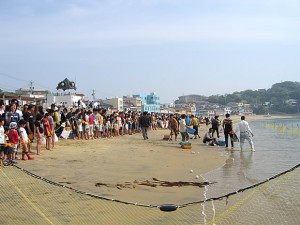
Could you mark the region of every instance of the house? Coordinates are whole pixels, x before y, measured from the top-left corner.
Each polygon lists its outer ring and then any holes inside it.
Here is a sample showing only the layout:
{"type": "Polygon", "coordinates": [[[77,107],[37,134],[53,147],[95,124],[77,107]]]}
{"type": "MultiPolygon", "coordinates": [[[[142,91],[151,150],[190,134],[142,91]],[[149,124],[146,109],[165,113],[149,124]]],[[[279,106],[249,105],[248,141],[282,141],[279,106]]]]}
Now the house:
{"type": "Polygon", "coordinates": [[[122,112],[124,111],[123,104],[123,98],[115,97],[115,98],[103,100],[104,103],[108,104],[113,106],[113,110],[117,112],[122,112]]]}
{"type": "Polygon", "coordinates": [[[156,113],[160,113],[160,97],[158,94],[157,96],[155,92],[153,92],[149,94],[151,95],[143,95],[137,94],[132,96],[135,98],[141,98],[142,105],[141,107],[141,111],[144,112],[156,113]]]}
{"type": "Polygon", "coordinates": [[[285,101],[285,103],[292,106],[296,106],[298,102],[297,101],[296,99],[289,99],[285,101]]]}
{"type": "Polygon", "coordinates": [[[41,97],[41,98],[32,97],[20,95],[4,94],[0,94],[0,99],[2,100],[5,105],[9,105],[9,102],[14,99],[16,99],[18,100],[20,105],[29,104],[34,104],[43,105],[41,104],[45,103],[46,99],[41,97]]]}
{"type": "Polygon", "coordinates": [[[142,101],[140,97],[133,97],[127,96],[123,96],[123,105],[125,113],[127,111],[134,111],[138,112],[142,110],[142,101]]]}
{"type": "Polygon", "coordinates": [[[46,108],[51,106],[51,104],[55,104],[63,106],[68,108],[71,107],[79,107],[77,108],[84,107],[85,109],[86,105],[84,102],[84,96],[83,94],[69,93],[57,93],[55,94],[47,94],[46,97],[46,101],[45,106],[46,108]]]}

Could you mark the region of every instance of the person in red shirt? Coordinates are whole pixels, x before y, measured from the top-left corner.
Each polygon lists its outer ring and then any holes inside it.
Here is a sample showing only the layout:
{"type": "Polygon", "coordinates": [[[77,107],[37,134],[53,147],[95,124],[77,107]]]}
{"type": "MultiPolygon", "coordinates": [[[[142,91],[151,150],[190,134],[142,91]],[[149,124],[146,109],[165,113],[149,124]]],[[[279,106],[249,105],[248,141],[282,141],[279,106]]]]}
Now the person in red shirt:
{"type": "Polygon", "coordinates": [[[9,126],[10,130],[11,129],[8,135],[9,141],[12,145],[12,149],[10,157],[12,163],[18,163],[15,160],[16,153],[18,148],[19,135],[17,131],[18,127],[17,128],[17,123],[15,122],[11,122],[9,126]]]}
{"type": "Polygon", "coordinates": [[[48,119],[50,115],[47,112],[44,117],[43,123],[45,138],[46,136],[46,148],[47,150],[51,150],[50,147],[51,138],[53,134],[52,129],[51,131],[51,127],[48,120],[48,119]]]}

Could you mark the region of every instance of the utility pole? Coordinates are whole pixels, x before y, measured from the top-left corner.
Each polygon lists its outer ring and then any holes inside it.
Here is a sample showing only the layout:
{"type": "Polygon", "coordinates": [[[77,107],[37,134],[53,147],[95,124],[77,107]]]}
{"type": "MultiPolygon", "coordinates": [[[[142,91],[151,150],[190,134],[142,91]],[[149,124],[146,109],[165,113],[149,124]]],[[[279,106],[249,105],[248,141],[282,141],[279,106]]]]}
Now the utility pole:
{"type": "Polygon", "coordinates": [[[95,92],[94,88],[92,93],[93,99],[94,102],[95,100],[95,92]]]}
{"type": "Polygon", "coordinates": [[[34,83],[31,79],[30,83],[29,88],[30,86],[31,94],[33,94],[34,85],[33,87],[33,85],[34,83]]]}

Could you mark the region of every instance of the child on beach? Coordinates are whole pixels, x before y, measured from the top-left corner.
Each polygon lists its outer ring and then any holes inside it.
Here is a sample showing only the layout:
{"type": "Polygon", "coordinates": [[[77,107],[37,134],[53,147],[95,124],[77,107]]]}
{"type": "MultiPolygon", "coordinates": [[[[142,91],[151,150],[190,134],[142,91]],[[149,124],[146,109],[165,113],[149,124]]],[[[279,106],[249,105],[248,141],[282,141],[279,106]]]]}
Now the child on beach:
{"type": "Polygon", "coordinates": [[[52,136],[51,137],[52,147],[54,150],[55,146],[55,134],[54,132],[55,124],[58,124],[54,120],[55,113],[54,110],[50,109],[49,111],[49,115],[48,119],[50,126],[52,136]]]}
{"type": "Polygon", "coordinates": [[[51,128],[48,120],[49,116],[48,112],[47,114],[46,112],[44,118],[43,122],[44,134],[46,138],[46,148],[47,150],[51,150],[50,145],[51,138],[53,134],[51,131],[51,128]]]}
{"type": "Polygon", "coordinates": [[[104,125],[103,124],[104,118],[101,114],[100,112],[102,111],[98,111],[99,117],[99,122],[98,120],[99,126],[98,138],[101,138],[103,134],[104,130],[104,125]]]}
{"type": "Polygon", "coordinates": [[[4,162],[5,160],[6,164],[8,164],[8,160],[12,163],[18,163],[15,161],[12,162],[10,157],[11,157],[12,144],[10,143],[8,135],[9,135],[10,131],[9,127],[5,126],[4,128],[5,136],[5,141],[4,156],[4,162]]]}
{"type": "Polygon", "coordinates": [[[0,161],[1,167],[3,167],[3,160],[2,162],[4,155],[5,141],[4,126],[3,128],[4,124],[4,118],[2,117],[0,117],[0,158],[1,156],[0,161]]]}
{"type": "Polygon", "coordinates": [[[78,139],[83,139],[83,122],[84,122],[82,118],[82,114],[80,113],[78,116],[78,121],[77,119],[78,125],[78,139]]]}
{"type": "Polygon", "coordinates": [[[106,137],[109,138],[111,137],[111,123],[109,119],[106,120],[105,129],[106,133],[106,137]]]}
{"type": "Polygon", "coordinates": [[[36,120],[34,124],[35,126],[35,135],[37,139],[37,148],[36,146],[37,151],[37,155],[42,155],[41,152],[41,148],[42,140],[44,136],[44,131],[42,121],[41,123],[43,116],[40,114],[39,114],[36,116],[36,120]]]}
{"type": "Polygon", "coordinates": [[[99,125],[100,116],[97,109],[93,109],[93,115],[92,113],[93,118],[94,136],[95,139],[100,137],[100,123],[99,125]]]}
{"type": "Polygon", "coordinates": [[[115,136],[119,136],[119,127],[117,119],[117,117],[114,118],[114,123],[113,127],[115,135],[115,136]]]}
{"type": "Polygon", "coordinates": [[[1,132],[1,153],[0,153],[2,161],[1,159],[1,165],[7,166],[9,164],[7,160],[8,158],[8,156],[10,152],[10,147],[8,138],[9,128],[7,127],[3,127],[2,125],[3,130],[1,128],[0,134],[1,132]],[[2,143],[3,141],[4,139],[4,143],[2,143]],[[4,130],[4,133],[3,131],[4,130]]]}
{"type": "Polygon", "coordinates": [[[88,120],[87,120],[89,124],[89,138],[92,139],[93,139],[94,132],[93,134],[94,126],[94,118],[91,111],[90,110],[87,112],[88,118],[88,120]]]}
{"type": "Polygon", "coordinates": [[[120,115],[117,115],[116,119],[118,127],[119,128],[118,135],[123,135],[122,128],[122,119],[120,115]]]}
{"type": "Polygon", "coordinates": [[[132,119],[130,115],[128,115],[127,118],[126,123],[127,121],[128,129],[128,134],[131,135],[132,135],[132,119]]]}
{"type": "Polygon", "coordinates": [[[90,134],[89,129],[90,131],[89,124],[90,126],[89,121],[89,115],[91,114],[86,113],[83,115],[85,118],[85,139],[88,140],[90,139],[90,134]]]}
{"type": "Polygon", "coordinates": [[[9,128],[11,129],[8,136],[9,137],[9,141],[12,146],[12,150],[11,153],[10,158],[11,163],[17,163],[17,161],[15,161],[17,149],[18,149],[19,135],[17,131],[18,127],[17,128],[17,124],[16,122],[12,122],[11,124],[10,122],[10,126],[9,128]]]}
{"type": "Polygon", "coordinates": [[[24,120],[20,120],[19,124],[20,126],[19,132],[20,134],[20,142],[22,146],[22,160],[26,160],[25,155],[27,156],[29,160],[34,160],[34,158],[29,155],[28,150],[28,145],[30,144],[29,141],[27,133],[25,129],[26,123],[26,121],[24,120]]]}
{"type": "Polygon", "coordinates": [[[79,139],[78,128],[77,113],[78,112],[74,112],[73,111],[72,116],[70,119],[70,124],[72,129],[73,139],[74,141],[76,137],[79,139]]]}

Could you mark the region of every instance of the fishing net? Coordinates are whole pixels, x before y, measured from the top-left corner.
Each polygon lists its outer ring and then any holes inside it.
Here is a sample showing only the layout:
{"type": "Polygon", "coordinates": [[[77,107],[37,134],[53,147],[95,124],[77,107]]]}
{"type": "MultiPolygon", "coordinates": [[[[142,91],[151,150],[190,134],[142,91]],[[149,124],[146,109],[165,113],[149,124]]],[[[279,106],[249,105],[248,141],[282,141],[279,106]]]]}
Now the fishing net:
{"type": "Polygon", "coordinates": [[[299,164],[291,169],[262,182],[226,195],[205,200],[206,201],[197,202],[176,206],[177,210],[170,212],[161,211],[159,206],[155,206],[121,202],[113,199],[107,199],[103,197],[75,190],[69,187],[45,179],[15,166],[9,166],[0,170],[0,177],[1,181],[0,186],[1,194],[0,203],[0,224],[299,224],[300,220],[300,173],[299,164]]]}
{"type": "Polygon", "coordinates": [[[271,122],[267,121],[269,122],[262,122],[258,124],[262,127],[273,129],[273,130],[278,131],[285,134],[297,136],[300,136],[300,129],[299,124],[289,124],[282,122],[271,122]]]}

